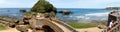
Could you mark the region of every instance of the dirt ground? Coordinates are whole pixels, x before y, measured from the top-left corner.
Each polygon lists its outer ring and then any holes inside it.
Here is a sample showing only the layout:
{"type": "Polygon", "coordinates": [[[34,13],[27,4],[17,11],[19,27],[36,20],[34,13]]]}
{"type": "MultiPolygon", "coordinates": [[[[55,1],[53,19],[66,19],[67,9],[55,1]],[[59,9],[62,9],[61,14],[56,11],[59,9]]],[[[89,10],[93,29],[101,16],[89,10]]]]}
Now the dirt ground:
{"type": "MultiPolygon", "coordinates": [[[[92,27],[94,28],[90,28],[80,29],[76,29],[77,31],[82,32],[102,32],[103,29],[100,29],[96,27],[92,27]]],[[[0,32],[21,32],[17,30],[14,28],[9,28],[5,30],[0,30],[0,32]]],[[[31,30],[28,31],[31,32],[31,30]]]]}

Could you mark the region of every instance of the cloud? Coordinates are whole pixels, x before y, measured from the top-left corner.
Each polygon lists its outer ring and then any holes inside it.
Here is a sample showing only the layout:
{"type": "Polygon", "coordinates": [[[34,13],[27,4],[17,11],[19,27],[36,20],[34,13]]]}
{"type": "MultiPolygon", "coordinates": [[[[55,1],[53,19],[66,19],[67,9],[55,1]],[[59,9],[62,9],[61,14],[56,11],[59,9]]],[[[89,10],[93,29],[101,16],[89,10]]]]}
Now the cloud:
{"type": "MultiPolygon", "coordinates": [[[[54,5],[55,7],[60,8],[104,8],[110,6],[120,6],[119,2],[120,4],[120,0],[46,0],[48,1],[54,5]]],[[[18,7],[31,7],[39,0],[0,0],[0,7],[4,7],[2,8],[7,7],[13,7],[11,8],[18,7]]]]}
{"type": "Polygon", "coordinates": [[[4,0],[0,0],[0,4],[2,4],[6,2],[4,0]]]}
{"type": "MultiPolygon", "coordinates": [[[[104,8],[111,5],[113,6],[115,5],[112,5],[116,3],[116,2],[120,3],[120,0],[73,0],[75,1],[71,0],[64,0],[66,1],[62,0],[47,0],[52,3],[57,7],[61,7],[59,8],[63,7],[68,8],[104,8]],[[113,4],[111,4],[112,2],[113,4]]],[[[120,4],[119,3],[119,5],[120,5],[120,4]]]]}
{"type": "Polygon", "coordinates": [[[29,8],[33,6],[38,0],[0,0],[0,8],[29,8]]]}

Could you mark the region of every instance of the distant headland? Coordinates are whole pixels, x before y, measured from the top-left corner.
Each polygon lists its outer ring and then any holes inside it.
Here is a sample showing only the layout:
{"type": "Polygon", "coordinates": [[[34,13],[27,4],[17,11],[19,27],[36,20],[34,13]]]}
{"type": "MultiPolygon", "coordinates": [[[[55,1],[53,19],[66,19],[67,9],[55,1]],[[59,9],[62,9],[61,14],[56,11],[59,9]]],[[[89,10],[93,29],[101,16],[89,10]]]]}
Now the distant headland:
{"type": "Polygon", "coordinates": [[[120,8],[120,7],[108,7],[104,9],[111,10],[119,10],[120,8]]]}

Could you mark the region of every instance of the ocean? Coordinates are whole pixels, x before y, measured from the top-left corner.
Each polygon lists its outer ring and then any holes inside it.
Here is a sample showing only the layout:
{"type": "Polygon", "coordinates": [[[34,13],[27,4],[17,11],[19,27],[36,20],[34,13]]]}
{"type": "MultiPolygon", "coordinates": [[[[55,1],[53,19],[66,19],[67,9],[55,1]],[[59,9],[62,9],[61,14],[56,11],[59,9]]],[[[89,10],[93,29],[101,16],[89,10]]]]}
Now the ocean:
{"type": "MultiPolygon", "coordinates": [[[[101,9],[87,9],[83,8],[85,9],[81,8],[57,8],[57,11],[67,10],[73,12],[72,14],[68,15],[63,15],[59,13],[58,12],[56,16],[62,20],[65,21],[69,21],[67,22],[72,21],[94,21],[92,20],[97,21],[107,20],[108,16],[108,12],[109,13],[112,11],[101,9]]],[[[5,16],[16,17],[20,19],[23,18],[24,13],[19,11],[21,8],[0,8],[0,16],[5,16]]],[[[30,8],[24,8],[28,11],[26,12],[29,12],[30,8]]]]}

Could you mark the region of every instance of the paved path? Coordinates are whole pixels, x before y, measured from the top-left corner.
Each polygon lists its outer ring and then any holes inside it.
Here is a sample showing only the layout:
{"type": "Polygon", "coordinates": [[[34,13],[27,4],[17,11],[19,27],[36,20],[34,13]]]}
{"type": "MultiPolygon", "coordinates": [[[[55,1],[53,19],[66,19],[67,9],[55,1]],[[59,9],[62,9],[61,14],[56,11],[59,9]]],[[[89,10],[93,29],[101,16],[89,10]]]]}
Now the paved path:
{"type": "Polygon", "coordinates": [[[71,32],[71,30],[70,30],[64,26],[53,21],[51,22],[55,24],[63,30],[65,31],[63,32],[71,32]]]}
{"type": "MultiPolygon", "coordinates": [[[[80,32],[86,32],[84,31],[89,32],[101,32],[102,30],[103,29],[99,29],[96,27],[94,27],[92,28],[81,29],[75,29],[80,32]]],[[[10,29],[2,30],[0,32],[20,32],[18,31],[14,28],[8,28],[10,29]]],[[[31,30],[28,31],[31,32],[31,30]]]]}
{"type": "MultiPolygon", "coordinates": [[[[0,32],[21,32],[15,29],[17,28],[9,28],[5,30],[0,30],[0,32]]],[[[28,31],[31,32],[31,30],[28,31]]]]}
{"type": "Polygon", "coordinates": [[[14,28],[8,28],[10,29],[2,30],[0,32],[20,32],[18,31],[14,28]]]}
{"type": "Polygon", "coordinates": [[[94,27],[92,28],[81,29],[76,29],[77,31],[82,32],[102,32],[103,29],[100,29],[96,27],[94,27]]]}

